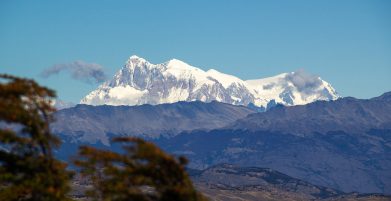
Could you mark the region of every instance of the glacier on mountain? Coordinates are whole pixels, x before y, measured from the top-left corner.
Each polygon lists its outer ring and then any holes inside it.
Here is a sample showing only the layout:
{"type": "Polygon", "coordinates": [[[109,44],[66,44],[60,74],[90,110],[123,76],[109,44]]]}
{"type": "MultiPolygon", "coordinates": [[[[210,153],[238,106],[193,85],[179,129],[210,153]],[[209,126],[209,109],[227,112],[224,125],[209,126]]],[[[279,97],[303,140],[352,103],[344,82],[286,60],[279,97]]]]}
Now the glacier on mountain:
{"type": "Polygon", "coordinates": [[[237,77],[219,72],[213,69],[206,71],[188,64],[182,61],[175,59],[159,64],[152,64],[146,60],[137,56],[131,56],[127,61],[123,68],[117,72],[112,80],[107,81],[91,92],[79,102],[82,104],[95,105],[132,105],[172,103],[180,101],[199,101],[208,102],[215,101],[227,103],[235,105],[247,105],[251,104],[256,106],[265,108],[270,101],[289,106],[305,104],[319,100],[334,100],[340,97],[330,84],[318,77],[307,73],[301,70],[295,72],[285,73],[272,77],[261,79],[244,81],[237,77]]]}

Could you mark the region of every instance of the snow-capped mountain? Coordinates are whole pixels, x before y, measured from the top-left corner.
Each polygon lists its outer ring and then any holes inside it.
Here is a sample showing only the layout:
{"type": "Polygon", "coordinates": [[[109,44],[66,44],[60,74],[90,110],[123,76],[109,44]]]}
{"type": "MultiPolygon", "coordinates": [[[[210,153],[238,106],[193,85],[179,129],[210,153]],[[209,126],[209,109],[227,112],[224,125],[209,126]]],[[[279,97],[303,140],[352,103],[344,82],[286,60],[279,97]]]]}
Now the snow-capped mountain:
{"type": "Polygon", "coordinates": [[[274,77],[256,80],[252,80],[244,81],[234,76],[222,73],[213,69],[206,71],[188,64],[182,61],[175,59],[159,64],[152,64],[146,60],[137,56],[131,56],[127,61],[123,68],[115,74],[114,78],[104,83],[81,100],[80,104],[99,105],[131,105],[173,103],[180,101],[195,101],[197,100],[205,102],[217,101],[237,105],[244,105],[253,104],[259,107],[265,107],[272,100],[285,105],[291,105],[304,104],[319,100],[333,100],[339,97],[330,84],[318,77],[314,76],[302,71],[281,74],[274,77]]]}
{"type": "Polygon", "coordinates": [[[321,79],[320,77],[312,75],[302,70],[295,71],[297,72],[283,73],[272,77],[260,79],[252,80],[247,80],[246,82],[255,92],[258,96],[264,98],[268,100],[274,100],[278,103],[289,106],[296,105],[302,105],[313,102],[319,100],[336,100],[339,96],[334,88],[327,82],[321,79]]]}

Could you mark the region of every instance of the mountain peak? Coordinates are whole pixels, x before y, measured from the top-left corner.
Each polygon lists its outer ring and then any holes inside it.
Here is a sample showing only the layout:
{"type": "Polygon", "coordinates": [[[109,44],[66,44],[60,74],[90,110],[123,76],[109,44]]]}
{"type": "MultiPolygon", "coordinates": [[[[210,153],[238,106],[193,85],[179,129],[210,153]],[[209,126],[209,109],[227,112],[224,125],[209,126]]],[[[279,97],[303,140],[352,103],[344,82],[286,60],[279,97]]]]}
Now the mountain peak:
{"type": "Polygon", "coordinates": [[[288,73],[265,79],[245,81],[235,76],[223,73],[213,69],[206,72],[200,68],[195,67],[177,59],[172,59],[166,62],[158,64],[153,64],[138,56],[132,55],[128,60],[123,68],[117,72],[112,80],[102,85],[97,89],[88,94],[81,102],[82,104],[103,105],[101,104],[116,105],[131,105],[173,103],[180,101],[195,101],[197,100],[205,102],[217,101],[237,105],[247,105],[251,103],[259,107],[266,107],[269,101],[274,100],[278,103],[285,105],[291,105],[304,104],[319,100],[334,100],[339,97],[333,88],[326,82],[317,77],[302,71],[298,71],[294,73],[288,73]]]}
{"type": "Polygon", "coordinates": [[[187,69],[192,66],[190,66],[190,65],[180,60],[174,58],[170,60],[165,63],[167,67],[168,68],[183,69],[187,69]]]}
{"type": "Polygon", "coordinates": [[[144,59],[136,55],[133,55],[128,58],[130,59],[144,59]]]}
{"type": "Polygon", "coordinates": [[[136,55],[131,55],[133,56],[130,56],[127,62],[128,63],[136,63],[147,62],[147,60],[143,58],[136,55]]]}

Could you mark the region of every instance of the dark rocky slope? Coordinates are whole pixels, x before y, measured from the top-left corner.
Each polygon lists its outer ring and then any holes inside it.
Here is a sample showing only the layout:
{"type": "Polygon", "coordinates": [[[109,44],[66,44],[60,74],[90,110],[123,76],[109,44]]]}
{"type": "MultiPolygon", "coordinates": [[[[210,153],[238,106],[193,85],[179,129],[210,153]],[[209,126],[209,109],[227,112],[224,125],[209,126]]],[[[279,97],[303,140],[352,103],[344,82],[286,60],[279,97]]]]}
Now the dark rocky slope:
{"type": "Polygon", "coordinates": [[[194,102],[180,102],[172,104],[129,106],[110,106],[106,105],[102,106],[78,105],[75,107],[61,110],[56,113],[56,122],[51,125],[53,131],[67,140],[67,142],[82,143],[101,143],[109,146],[109,141],[110,135],[119,135],[138,136],[146,138],[157,138],[162,136],[169,137],[184,131],[200,130],[198,129],[209,130],[219,128],[227,125],[255,111],[243,106],[236,106],[224,103],[215,102],[207,103],[196,101],[194,102]]]}
{"type": "Polygon", "coordinates": [[[191,159],[191,167],[202,169],[218,163],[232,163],[240,165],[266,167],[271,168],[297,178],[302,179],[317,185],[330,187],[347,192],[357,191],[363,193],[391,193],[391,93],[387,93],[379,97],[367,100],[363,100],[351,98],[344,98],[329,102],[317,102],[302,106],[284,107],[278,107],[264,113],[251,114],[245,118],[239,120],[227,127],[210,131],[196,131],[181,134],[169,139],[163,139],[156,141],[169,152],[184,155],[191,159]]]}

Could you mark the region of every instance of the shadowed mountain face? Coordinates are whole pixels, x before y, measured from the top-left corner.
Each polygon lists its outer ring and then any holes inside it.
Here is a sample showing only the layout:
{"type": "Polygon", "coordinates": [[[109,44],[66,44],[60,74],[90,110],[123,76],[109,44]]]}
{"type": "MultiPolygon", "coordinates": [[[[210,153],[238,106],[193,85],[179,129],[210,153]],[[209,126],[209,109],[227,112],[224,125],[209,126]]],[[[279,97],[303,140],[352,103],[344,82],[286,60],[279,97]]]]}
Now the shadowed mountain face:
{"type": "Polygon", "coordinates": [[[193,181],[199,190],[202,192],[212,200],[242,200],[253,201],[266,200],[264,201],[273,200],[346,200],[389,200],[391,197],[387,197],[378,195],[363,195],[352,193],[346,193],[333,189],[314,185],[302,180],[296,179],[271,169],[254,167],[241,167],[229,164],[220,164],[199,172],[190,171],[193,181]]]}
{"type": "Polygon", "coordinates": [[[195,102],[180,102],[173,104],[130,106],[100,106],[78,105],[75,107],[58,111],[55,116],[57,121],[51,126],[53,131],[65,137],[68,141],[78,143],[101,143],[109,146],[109,135],[130,136],[139,136],[145,138],[157,138],[162,136],[169,137],[184,131],[198,130],[201,129],[208,130],[222,127],[238,119],[243,118],[254,111],[246,107],[215,102],[207,103],[197,101],[195,102]]]}
{"type": "Polygon", "coordinates": [[[271,168],[291,176],[308,181],[314,184],[335,188],[347,192],[357,191],[363,193],[384,193],[391,194],[391,105],[390,92],[379,97],[368,100],[361,100],[350,98],[345,98],[331,102],[318,102],[302,106],[276,108],[264,113],[251,114],[227,127],[210,131],[196,131],[181,134],[169,139],[163,139],[156,141],[169,152],[188,156],[191,162],[190,166],[194,168],[203,169],[211,165],[222,163],[234,163],[240,165],[266,167],[271,168]]]}
{"type": "Polygon", "coordinates": [[[299,179],[318,185],[340,190],[345,192],[376,193],[382,193],[391,194],[391,93],[387,93],[379,97],[366,100],[350,98],[344,98],[328,102],[317,102],[306,105],[287,107],[277,107],[264,113],[254,113],[248,108],[219,103],[182,102],[178,103],[153,106],[148,105],[131,107],[127,106],[89,106],[81,105],[74,108],[59,111],[57,115],[58,123],[52,126],[65,142],[64,147],[58,154],[70,152],[69,144],[77,145],[81,143],[102,143],[108,145],[107,140],[110,136],[127,135],[134,135],[149,138],[170,153],[184,155],[190,159],[190,168],[204,169],[219,163],[231,163],[241,166],[254,166],[270,168],[299,179]]]}
{"type": "Polygon", "coordinates": [[[253,114],[236,122],[227,128],[234,129],[258,130],[285,132],[292,134],[303,135],[314,133],[326,133],[332,131],[341,131],[351,133],[363,134],[373,128],[380,129],[391,129],[391,91],[378,97],[367,100],[362,100],[349,97],[330,102],[322,101],[315,102],[304,106],[286,107],[273,107],[270,112],[253,114]]]}
{"type": "Polygon", "coordinates": [[[390,171],[391,165],[391,155],[390,140],[380,136],[385,135],[390,136],[391,130],[374,130],[365,137],[358,135],[341,132],[330,132],[326,134],[316,134],[305,137],[276,132],[267,132],[263,131],[257,132],[238,130],[214,130],[209,132],[195,132],[179,135],[173,138],[159,140],[158,144],[169,152],[180,155],[184,155],[190,159],[190,167],[194,168],[203,169],[211,165],[222,163],[232,163],[245,166],[254,166],[271,168],[286,174],[312,183],[337,189],[347,192],[357,191],[363,193],[391,193],[391,175],[390,171]]]}

